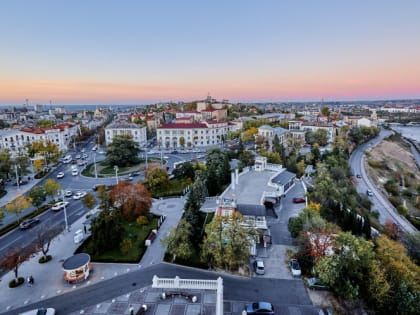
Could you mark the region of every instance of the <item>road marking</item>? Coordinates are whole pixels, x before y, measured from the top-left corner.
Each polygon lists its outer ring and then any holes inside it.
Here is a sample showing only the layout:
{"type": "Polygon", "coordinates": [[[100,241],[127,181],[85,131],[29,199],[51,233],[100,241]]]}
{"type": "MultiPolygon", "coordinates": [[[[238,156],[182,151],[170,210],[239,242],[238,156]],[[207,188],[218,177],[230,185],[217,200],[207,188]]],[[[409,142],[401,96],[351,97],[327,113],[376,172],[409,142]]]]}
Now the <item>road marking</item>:
{"type": "Polygon", "coordinates": [[[0,251],[1,251],[10,246],[10,245],[23,238],[23,236],[21,236],[17,238],[10,242],[5,246],[1,248],[0,247],[0,251]]]}

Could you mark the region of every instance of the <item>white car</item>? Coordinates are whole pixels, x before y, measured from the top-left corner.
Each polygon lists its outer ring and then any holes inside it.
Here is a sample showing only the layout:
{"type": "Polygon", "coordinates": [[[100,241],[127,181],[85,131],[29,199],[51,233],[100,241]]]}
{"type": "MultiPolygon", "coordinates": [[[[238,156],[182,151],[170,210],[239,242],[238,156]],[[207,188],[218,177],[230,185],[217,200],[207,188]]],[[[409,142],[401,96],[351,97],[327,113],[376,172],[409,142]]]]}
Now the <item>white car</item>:
{"type": "Polygon", "coordinates": [[[301,275],[301,269],[299,264],[297,260],[298,259],[291,259],[290,263],[291,273],[292,271],[292,276],[296,277],[300,277],[301,275]]]}
{"type": "Polygon", "coordinates": [[[98,154],[104,154],[106,153],[102,150],[100,150],[99,149],[98,154]]]}
{"type": "Polygon", "coordinates": [[[88,157],[88,156],[85,152],[82,156],[83,159],[84,157],[84,159],[88,157]]]}
{"type": "Polygon", "coordinates": [[[62,172],[59,172],[56,177],[58,178],[56,179],[60,179],[64,177],[66,175],[62,172]]]}
{"type": "Polygon", "coordinates": [[[38,308],[40,309],[36,309],[32,310],[22,313],[18,314],[21,315],[55,315],[55,309],[53,308],[38,308]]]}
{"type": "Polygon", "coordinates": [[[71,190],[69,190],[65,191],[65,195],[64,193],[65,197],[71,197],[73,194],[71,190]]]}
{"type": "Polygon", "coordinates": [[[72,171],[72,175],[75,176],[79,175],[78,174],[78,170],[77,169],[73,169],[72,171]]]}
{"type": "Polygon", "coordinates": [[[61,201],[59,202],[58,202],[55,204],[54,205],[51,209],[54,211],[56,211],[60,210],[69,204],[69,202],[65,201],[61,201]]]}
{"type": "Polygon", "coordinates": [[[78,200],[84,197],[87,193],[84,191],[80,191],[78,192],[75,194],[74,194],[73,198],[74,200],[78,200]]]}

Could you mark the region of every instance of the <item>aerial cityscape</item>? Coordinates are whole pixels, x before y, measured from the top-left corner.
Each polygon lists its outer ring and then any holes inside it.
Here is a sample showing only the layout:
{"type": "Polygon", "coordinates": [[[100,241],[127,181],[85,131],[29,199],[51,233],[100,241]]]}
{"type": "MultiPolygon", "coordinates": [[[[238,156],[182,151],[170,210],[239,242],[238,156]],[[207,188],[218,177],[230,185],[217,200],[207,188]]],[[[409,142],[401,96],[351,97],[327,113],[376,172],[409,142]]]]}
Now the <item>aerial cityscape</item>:
{"type": "Polygon", "coordinates": [[[420,314],[420,46],[420,2],[416,1],[288,1],[154,1],[150,3],[135,1],[17,1],[0,2],[0,198],[0,314],[50,315],[59,314],[241,315],[250,314],[420,314]]]}

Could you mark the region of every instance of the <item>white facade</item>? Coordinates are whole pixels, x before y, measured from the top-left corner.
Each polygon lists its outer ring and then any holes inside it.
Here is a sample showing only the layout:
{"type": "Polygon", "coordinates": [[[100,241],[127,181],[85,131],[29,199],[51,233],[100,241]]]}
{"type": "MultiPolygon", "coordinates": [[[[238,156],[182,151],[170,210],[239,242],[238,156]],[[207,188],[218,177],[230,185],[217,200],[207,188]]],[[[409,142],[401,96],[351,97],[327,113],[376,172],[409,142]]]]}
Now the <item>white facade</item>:
{"type": "Polygon", "coordinates": [[[113,140],[115,136],[120,135],[127,135],[131,136],[134,142],[138,143],[139,147],[144,147],[147,143],[147,131],[146,133],[147,127],[142,126],[130,123],[115,123],[108,125],[105,129],[105,135],[106,145],[109,145],[113,140]]]}
{"type": "Polygon", "coordinates": [[[171,123],[162,125],[157,128],[157,139],[159,145],[165,148],[177,148],[182,147],[181,142],[183,141],[185,147],[197,146],[198,147],[221,144],[226,137],[229,130],[229,124],[226,122],[206,122],[202,123],[191,123],[187,124],[181,123],[171,123]]]}
{"type": "Polygon", "coordinates": [[[372,121],[370,119],[364,118],[360,118],[362,119],[357,120],[357,126],[362,127],[360,126],[371,127],[372,125],[372,121]]]}
{"type": "Polygon", "coordinates": [[[73,136],[76,136],[79,132],[79,126],[76,124],[65,123],[49,128],[33,128],[11,129],[6,129],[0,130],[0,149],[7,149],[12,153],[14,153],[25,149],[26,145],[36,141],[50,141],[54,143],[59,147],[60,151],[67,151],[70,142],[73,136]]]}

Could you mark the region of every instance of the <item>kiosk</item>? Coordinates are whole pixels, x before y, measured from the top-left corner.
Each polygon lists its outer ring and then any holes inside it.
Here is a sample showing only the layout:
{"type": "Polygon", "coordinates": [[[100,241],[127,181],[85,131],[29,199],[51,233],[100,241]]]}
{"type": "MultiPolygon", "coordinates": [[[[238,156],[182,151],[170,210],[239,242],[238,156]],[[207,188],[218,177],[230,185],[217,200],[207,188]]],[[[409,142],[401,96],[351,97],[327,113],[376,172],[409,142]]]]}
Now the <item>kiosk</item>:
{"type": "Polygon", "coordinates": [[[72,283],[82,281],[88,278],[90,270],[90,256],[85,253],[80,253],[68,258],[64,261],[62,265],[64,272],[64,278],[68,283],[72,283]]]}

